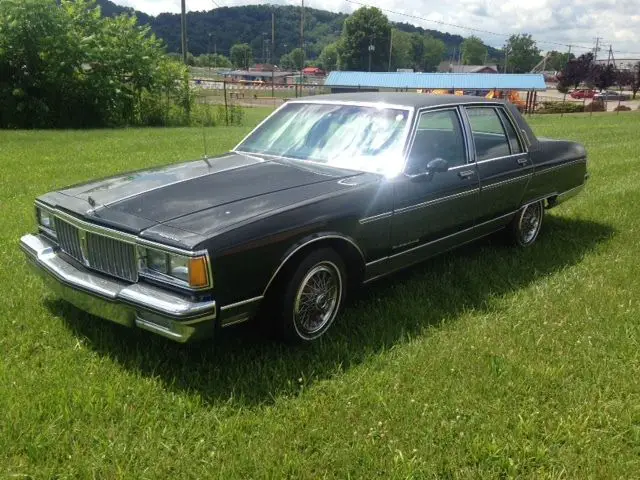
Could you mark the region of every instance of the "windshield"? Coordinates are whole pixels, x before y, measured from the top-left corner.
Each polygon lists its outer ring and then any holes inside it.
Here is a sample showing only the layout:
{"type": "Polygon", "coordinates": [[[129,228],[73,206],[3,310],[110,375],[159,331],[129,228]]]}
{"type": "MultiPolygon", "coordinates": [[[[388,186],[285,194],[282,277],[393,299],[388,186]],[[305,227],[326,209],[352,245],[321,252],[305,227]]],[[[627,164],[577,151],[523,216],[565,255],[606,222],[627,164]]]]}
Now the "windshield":
{"type": "Polygon", "coordinates": [[[278,156],[321,163],[341,168],[385,174],[396,173],[401,170],[403,161],[402,154],[409,111],[407,110],[346,105],[291,103],[281,109],[258,128],[244,141],[235,150],[243,152],[278,156]]]}

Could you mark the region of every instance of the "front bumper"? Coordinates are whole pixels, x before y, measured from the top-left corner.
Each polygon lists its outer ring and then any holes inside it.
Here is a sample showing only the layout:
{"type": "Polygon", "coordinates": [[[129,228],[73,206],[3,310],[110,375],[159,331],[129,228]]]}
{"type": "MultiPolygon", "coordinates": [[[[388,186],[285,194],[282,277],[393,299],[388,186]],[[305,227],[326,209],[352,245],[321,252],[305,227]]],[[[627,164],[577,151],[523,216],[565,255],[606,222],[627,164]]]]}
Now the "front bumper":
{"type": "Polygon", "coordinates": [[[20,241],[20,245],[34,271],[40,275],[52,289],[56,291],[61,297],[84,311],[128,327],[138,327],[182,343],[212,335],[214,330],[217,314],[215,301],[195,301],[189,298],[164,289],[142,283],[130,284],[71,264],[59,255],[57,246],[42,235],[24,235],[20,241]]]}

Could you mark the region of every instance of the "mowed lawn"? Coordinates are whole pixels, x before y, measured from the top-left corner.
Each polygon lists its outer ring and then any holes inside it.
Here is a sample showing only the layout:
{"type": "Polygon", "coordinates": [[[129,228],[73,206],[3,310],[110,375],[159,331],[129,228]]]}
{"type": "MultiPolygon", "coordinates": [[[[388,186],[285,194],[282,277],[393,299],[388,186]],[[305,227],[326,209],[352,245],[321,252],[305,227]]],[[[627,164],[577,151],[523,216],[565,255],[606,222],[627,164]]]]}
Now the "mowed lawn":
{"type": "MultiPolygon", "coordinates": [[[[0,132],[0,478],[182,478],[341,478],[639,478],[640,463],[640,115],[635,113],[533,118],[532,123],[538,135],[577,140],[587,144],[591,179],[583,195],[549,213],[537,245],[523,252],[504,246],[496,239],[483,240],[372,285],[352,300],[325,340],[307,348],[291,348],[269,339],[250,324],[226,330],[212,342],[187,347],[90,317],[56,299],[26,268],[17,242],[21,235],[34,230],[33,199],[39,194],[77,182],[124,171],[202,156],[202,129],[162,129],[67,132],[0,132]]],[[[206,129],[210,154],[230,148],[249,130],[250,126],[206,129]]],[[[260,112],[253,112],[247,123],[256,123],[260,112]]]]}

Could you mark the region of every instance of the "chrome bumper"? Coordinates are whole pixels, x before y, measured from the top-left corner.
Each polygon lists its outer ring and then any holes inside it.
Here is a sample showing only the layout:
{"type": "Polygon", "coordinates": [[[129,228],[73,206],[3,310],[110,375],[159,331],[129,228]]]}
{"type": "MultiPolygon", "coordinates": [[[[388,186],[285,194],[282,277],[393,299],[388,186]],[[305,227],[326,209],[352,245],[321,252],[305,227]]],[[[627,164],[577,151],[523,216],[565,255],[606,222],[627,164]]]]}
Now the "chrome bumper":
{"type": "Polygon", "coordinates": [[[130,327],[136,326],[182,343],[199,338],[210,336],[214,330],[217,313],[215,301],[195,301],[173,292],[141,283],[129,284],[71,264],[59,255],[57,246],[41,235],[24,235],[20,241],[20,245],[33,269],[64,299],[81,309],[93,315],[130,327]]]}

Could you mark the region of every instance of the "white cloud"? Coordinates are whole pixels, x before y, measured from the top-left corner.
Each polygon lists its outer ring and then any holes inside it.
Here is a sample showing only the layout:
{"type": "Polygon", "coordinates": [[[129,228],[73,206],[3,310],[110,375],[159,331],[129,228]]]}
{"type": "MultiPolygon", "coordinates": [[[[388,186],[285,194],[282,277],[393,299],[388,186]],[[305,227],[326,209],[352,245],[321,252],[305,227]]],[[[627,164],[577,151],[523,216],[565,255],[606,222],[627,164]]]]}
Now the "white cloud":
{"type": "MultiPolygon", "coordinates": [[[[423,27],[467,36],[473,34],[480,36],[486,43],[498,47],[504,43],[506,34],[517,33],[531,33],[543,50],[554,49],[563,50],[567,47],[544,42],[579,45],[572,50],[578,54],[586,52],[585,48],[592,45],[596,36],[603,37],[606,49],[610,43],[618,54],[633,52],[640,54],[640,0],[449,0],[445,2],[429,2],[422,0],[411,2],[404,0],[357,0],[401,13],[502,34],[498,35],[476,32],[386,12],[391,20],[412,23],[423,27]]],[[[152,15],[166,12],[179,13],[181,0],[114,0],[117,4],[128,6],[152,15]]],[[[315,8],[350,13],[359,6],[344,0],[305,0],[305,5],[315,8]]],[[[187,0],[188,10],[210,10],[216,8],[212,0],[187,0]]],[[[265,3],[265,1],[241,0],[214,0],[221,6],[234,6],[265,3]]],[[[300,5],[299,0],[276,0],[269,3],[300,5]]]]}

